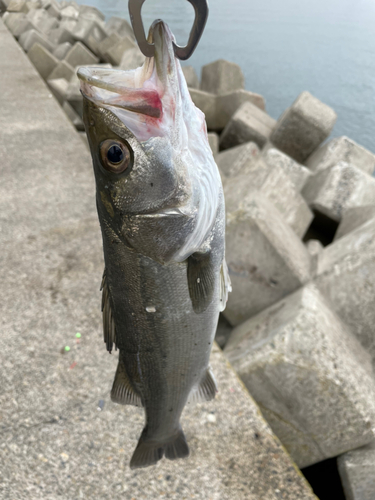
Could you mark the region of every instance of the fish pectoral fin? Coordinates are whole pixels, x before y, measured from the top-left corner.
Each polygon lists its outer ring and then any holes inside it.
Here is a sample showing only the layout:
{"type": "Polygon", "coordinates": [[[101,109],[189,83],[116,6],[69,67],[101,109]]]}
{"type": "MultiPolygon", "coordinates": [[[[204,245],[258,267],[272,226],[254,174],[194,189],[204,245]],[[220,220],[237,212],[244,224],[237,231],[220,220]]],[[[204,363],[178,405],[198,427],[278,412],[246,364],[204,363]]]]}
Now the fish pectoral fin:
{"type": "Polygon", "coordinates": [[[110,354],[116,341],[116,331],[113,313],[111,303],[110,293],[107,280],[106,269],[104,271],[101,285],[102,295],[102,307],[103,329],[104,341],[106,344],[107,351],[108,350],[110,354]]]}
{"type": "Polygon", "coordinates": [[[218,391],[216,381],[210,366],[206,372],[202,380],[198,386],[194,387],[189,396],[188,400],[188,404],[192,404],[200,402],[210,401],[215,398],[215,396],[218,391]]]}
{"type": "Polygon", "coordinates": [[[224,259],[221,267],[220,278],[220,310],[221,312],[225,310],[227,301],[228,299],[228,295],[232,290],[231,282],[230,278],[227,264],[225,258],[224,259]]]}
{"type": "Polygon", "coordinates": [[[143,406],[140,396],[136,393],[131,383],[127,373],[125,365],[121,357],[121,352],[120,354],[119,361],[114,381],[111,392],[111,400],[116,403],[124,405],[143,406]]]}
{"type": "Polygon", "coordinates": [[[216,279],[215,274],[215,268],[212,257],[211,252],[205,253],[197,253],[193,254],[188,258],[187,273],[189,292],[194,312],[198,314],[204,312],[210,304],[212,300],[214,292],[216,279]]]}

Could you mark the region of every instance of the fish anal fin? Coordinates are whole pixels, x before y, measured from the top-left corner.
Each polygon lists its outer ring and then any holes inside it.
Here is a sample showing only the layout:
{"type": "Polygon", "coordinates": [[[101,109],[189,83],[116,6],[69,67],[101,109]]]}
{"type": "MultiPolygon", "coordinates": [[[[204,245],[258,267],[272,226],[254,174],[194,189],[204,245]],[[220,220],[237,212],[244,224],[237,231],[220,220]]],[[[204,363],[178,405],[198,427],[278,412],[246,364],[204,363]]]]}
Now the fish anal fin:
{"type": "Polygon", "coordinates": [[[197,253],[191,255],[188,259],[187,273],[189,292],[194,312],[198,314],[204,312],[210,304],[212,300],[214,292],[216,280],[215,271],[216,273],[216,268],[213,263],[211,252],[208,252],[203,254],[197,253]]]}
{"type": "Polygon", "coordinates": [[[102,307],[103,329],[104,341],[106,345],[107,350],[111,353],[113,346],[116,342],[116,331],[114,318],[112,309],[110,293],[107,278],[106,270],[105,268],[103,275],[101,286],[102,296],[102,307]]]}
{"type": "Polygon", "coordinates": [[[194,404],[194,403],[210,401],[214,399],[218,391],[216,381],[212,371],[210,367],[209,367],[206,372],[199,385],[193,388],[189,396],[188,404],[194,404]]]}
{"type": "Polygon", "coordinates": [[[140,397],[135,391],[131,383],[127,373],[125,365],[121,357],[121,352],[120,354],[119,361],[114,381],[111,392],[111,400],[116,403],[124,405],[142,406],[142,402],[140,397]]]}
{"type": "Polygon", "coordinates": [[[165,441],[160,441],[149,439],[147,439],[147,428],[143,431],[133,455],[130,464],[130,469],[142,468],[154,465],[165,455],[166,458],[173,460],[180,458],[186,458],[189,454],[189,448],[184,433],[180,427],[176,433],[165,441]]]}

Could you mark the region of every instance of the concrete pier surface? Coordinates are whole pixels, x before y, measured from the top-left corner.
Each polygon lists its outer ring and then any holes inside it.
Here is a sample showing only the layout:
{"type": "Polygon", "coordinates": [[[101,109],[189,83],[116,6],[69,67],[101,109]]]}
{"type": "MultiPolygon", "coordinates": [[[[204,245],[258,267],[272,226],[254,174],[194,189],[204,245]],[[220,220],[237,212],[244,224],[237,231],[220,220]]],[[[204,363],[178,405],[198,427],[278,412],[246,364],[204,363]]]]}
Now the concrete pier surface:
{"type": "Polygon", "coordinates": [[[218,381],[220,391],[215,401],[189,409],[183,414],[182,423],[191,451],[188,460],[173,462],[163,460],[155,467],[131,472],[128,464],[143,426],[143,410],[115,405],[110,401],[109,394],[117,363],[117,354],[107,355],[102,338],[99,289],[103,267],[100,230],[95,209],[94,184],[89,151],[22,50],[0,20],[0,275],[1,279],[0,304],[0,499],[44,499],[149,499],[153,498],[190,499],[308,500],[315,498],[309,486],[262,417],[257,407],[216,346],[212,356],[212,366],[218,381]]]}

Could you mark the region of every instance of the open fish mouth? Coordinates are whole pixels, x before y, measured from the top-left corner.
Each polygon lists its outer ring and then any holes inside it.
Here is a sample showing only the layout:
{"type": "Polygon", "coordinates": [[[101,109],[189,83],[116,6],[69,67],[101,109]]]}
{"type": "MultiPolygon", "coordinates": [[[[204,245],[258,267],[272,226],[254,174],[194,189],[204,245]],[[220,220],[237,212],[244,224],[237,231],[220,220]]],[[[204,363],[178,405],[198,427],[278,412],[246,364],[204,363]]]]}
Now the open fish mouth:
{"type": "MultiPolygon", "coordinates": [[[[99,106],[112,111],[133,134],[141,141],[145,141],[153,137],[169,135],[171,127],[175,125],[175,110],[180,106],[181,76],[183,77],[179,63],[175,58],[172,45],[175,39],[168,26],[161,21],[155,21],[151,27],[148,39],[155,44],[155,57],[147,58],[142,67],[129,71],[88,67],[80,68],[77,73],[81,83],[81,91],[84,96],[99,106]]],[[[186,87],[187,97],[191,98],[186,87]]]]}
{"type": "Polygon", "coordinates": [[[135,76],[132,72],[115,69],[90,68],[85,67],[78,69],[78,76],[81,81],[81,90],[84,96],[98,105],[104,107],[113,107],[148,116],[159,119],[162,118],[162,103],[158,93],[156,90],[144,88],[135,88],[135,76]]]}

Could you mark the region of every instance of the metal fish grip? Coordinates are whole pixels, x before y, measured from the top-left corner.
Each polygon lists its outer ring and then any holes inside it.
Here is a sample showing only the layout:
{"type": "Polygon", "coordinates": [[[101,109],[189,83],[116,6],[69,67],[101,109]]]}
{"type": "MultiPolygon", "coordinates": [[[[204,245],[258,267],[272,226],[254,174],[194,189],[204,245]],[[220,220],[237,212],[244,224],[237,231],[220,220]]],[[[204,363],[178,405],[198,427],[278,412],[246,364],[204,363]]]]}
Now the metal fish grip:
{"type": "MultiPolygon", "coordinates": [[[[184,47],[173,44],[176,57],[182,60],[186,60],[190,58],[197,46],[203,33],[207,21],[209,10],[207,0],[188,0],[192,5],[195,11],[195,20],[189,37],[188,44],[184,47]]],[[[146,0],[129,0],[129,12],[133,30],[141,52],[147,57],[153,57],[155,53],[155,49],[154,45],[149,43],[146,38],[141,12],[142,6],[146,0]]]]}

